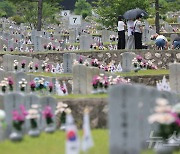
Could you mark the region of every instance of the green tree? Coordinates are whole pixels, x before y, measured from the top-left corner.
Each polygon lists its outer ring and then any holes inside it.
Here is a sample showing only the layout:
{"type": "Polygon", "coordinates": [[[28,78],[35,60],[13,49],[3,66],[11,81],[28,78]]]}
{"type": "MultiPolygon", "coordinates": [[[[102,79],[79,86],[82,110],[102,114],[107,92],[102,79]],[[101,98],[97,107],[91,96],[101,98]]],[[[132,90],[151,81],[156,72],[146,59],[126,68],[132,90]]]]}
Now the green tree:
{"type": "MultiPolygon", "coordinates": [[[[41,31],[42,24],[43,12],[43,3],[45,3],[45,2],[49,4],[49,8],[50,7],[55,5],[57,7],[59,6],[59,2],[62,0],[8,0],[10,1],[14,3],[14,4],[18,4],[22,2],[28,2],[27,5],[30,5],[30,3],[35,3],[36,1],[37,5],[36,6],[38,11],[37,12],[36,17],[37,15],[37,27],[36,27],[38,31],[41,31]]],[[[31,11],[31,10],[32,9],[28,10],[31,11]]]]}
{"type": "MultiPolygon", "coordinates": [[[[16,6],[19,8],[19,14],[23,15],[24,21],[28,23],[29,23],[29,24],[32,29],[32,23],[36,29],[38,26],[38,15],[37,17],[38,12],[37,3],[35,2],[27,3],[29,2],[23,2],[18,5],[20,6],[16,6]],[[22,7],[23,6],[25,7],[22,7]],[[30,10],[32,11],[29,11],[30,10]]],[[[44,2],[43,4],[42,11],[42,20],[41,18],[42,26],[45,24],[54,23],[56,22],[55,14],[60,10],[56,7],[48,4],[49,3],[44,2]]]]}
{"type": "Polygon", "coordinates": [[[109,28],[114,29],[116,26],[117,28],[117,17],[120,15],[122,15],[128,10],[136,8],[140,8],[145,10],[150,7],[148,6],[150,5],[149,0],[98,0],[96,3],[97,7],[97,11],[96,11],[100,16],[101,17],[97,20],[105,26],[109,28]]]}
{"type": "Polygon", "coordinates": [[[92,6],[89,4],[91,3],[89,3],[85,0],[78,0],[75,4],[75,11],[74,9],[75,14],[79,15],[83,15],[82,16],[84,19],[87,15],[88,16],[92,15],[92,6]]]}
{"type": "Polygon", "coordinates": [[[7,1],[1,0],[0,3],[0,16],[3,17],[1,16],[6,17],[10,17],[14,15],[16,11],[16,8],[13,4],[13,3],[7,1]]]}

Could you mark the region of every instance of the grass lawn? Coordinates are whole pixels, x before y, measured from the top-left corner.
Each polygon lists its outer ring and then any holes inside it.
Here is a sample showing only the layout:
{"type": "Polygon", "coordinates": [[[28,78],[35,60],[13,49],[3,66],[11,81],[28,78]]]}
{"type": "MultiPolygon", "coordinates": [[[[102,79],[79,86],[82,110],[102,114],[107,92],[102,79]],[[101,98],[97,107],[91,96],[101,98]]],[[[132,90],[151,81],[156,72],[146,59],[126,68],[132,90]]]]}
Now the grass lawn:
{"type": "MultiPolygon", "coordinates": [[[[40,137],[38,138],[32,138],[28,136],[25,136],[23,141],[15,143],[8,140],[5,141],[0,143],[0,153],[3,154],[65,154],[65,133],[61,131],[57,131],[56,133],[52,134],[48,134],[42,133],[40,137]]],[[[109,154],[109,145],[108,140],[109,138],[107,130],[98,129],[92,131],[93,138],[95,145],[88,153],[89,154],[109,154]]],[[[142,154],[155,154],[150,150],[148,151],[143,151],[142,154]]],[[[82,135],[82,131],[80,131],[80,135],[82,135]]],[[[180,154],[180,153],[174,153],[176,154],[180,154]]]]}
{"type": "Polygon", "coordinates": [[[125,73],[127,72],[121,73],[117,73],[117,75],[124,76],[124,77],[129,76],[149,76],[153,75],[151,76],[160,75],[168,75],[169,74],[169,70],[161,69],[163,70],[141,70],[137,72],[131,71],[133,72],[129,72],[125,73]]]}
{"type": "Polygon", "coordinates": [[[38,72],[34,73],[28,73],[31,74],[38,76],[51,77],[72,77],[72,74],[68,73],[70,74],[63,74],[65,73],[61,74],[54,74],[50,72],[38,72]]]}
{"type": "MultiPolygon", "coordinates": [[[[158,75],[167,75],[169,74],[169,70],[161,69],[163,70],[141,70],[136,73],[137,72],[131,71],[133,72],[116,73],[116,74],[124,77],[129,76],[146,76],[155,75],[153,76],[158,75]]],[[[72,74],[68,73],[70,74],[55,74],[47,72],[45,72],[39,73],[41,72],[37,72],[35,73],[30,73],[28,74],[33,74],[37,76],[57,77],[72,77],[72,74]]]]}
{"type": "Polygon", "coordinates": [[[89,98],[106,98],[109,96],[106,94],[90,94],[86,95],[78,94],[79,95],[72,94],[68,94],[70,95],[63,96],[53,95],[53,97],[55,97],[57,99],[67,99],[65,98],[70,99],[77,99],[80,98],[78,99],[89,98]]]}

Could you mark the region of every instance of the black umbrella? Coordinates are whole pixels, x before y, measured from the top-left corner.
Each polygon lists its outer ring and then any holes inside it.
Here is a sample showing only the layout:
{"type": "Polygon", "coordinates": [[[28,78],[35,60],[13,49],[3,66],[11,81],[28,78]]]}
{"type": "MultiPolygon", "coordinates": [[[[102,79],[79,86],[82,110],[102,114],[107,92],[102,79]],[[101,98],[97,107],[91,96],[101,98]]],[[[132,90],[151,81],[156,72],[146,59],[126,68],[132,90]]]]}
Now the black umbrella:
{"type": "Polygon", "coordinates": [[[144,16],[148,16],[148,15],[144,10],[137,8],[138,9],[127,10],[129,11],[125,12],[123,16],[124,18],[129,20],[130,19],[135,19],[138,15],[142,15],[144,18],[144,16]]]}

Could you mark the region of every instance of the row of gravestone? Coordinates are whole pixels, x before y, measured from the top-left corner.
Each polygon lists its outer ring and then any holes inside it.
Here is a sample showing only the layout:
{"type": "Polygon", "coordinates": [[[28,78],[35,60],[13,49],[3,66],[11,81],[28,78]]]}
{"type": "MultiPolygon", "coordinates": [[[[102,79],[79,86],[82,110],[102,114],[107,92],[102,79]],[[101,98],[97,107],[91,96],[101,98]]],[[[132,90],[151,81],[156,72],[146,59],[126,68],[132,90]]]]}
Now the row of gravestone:
{"type": "MultiPolygon", "coordinates": [[[[32,93],[33,94],[29,94],[25,95],[21,93],[17,92],[13,92],[4,95],[0,95],[0,109],[5,111],[6,115],[5,120],[6,125],[6,129],[2,132],[4,132],[0,137],[1,139],[8,138],[10,134],[14,130],[13,125],[13,118],[12,114],[14,110],[20,111],[20,106],[22,105],[24,106],[26,111],[27,111],[32,108],[32,105],[37,105],[39,106],[38,113],[40,115],[38,119],[37,118],[38,129],[43,131],[47,126],[47,124],[45,119],[43,116],[42,111],[48,106],[52,109],[52,113],[53,115],[52,120],[53,118],[53,123],[50,125],[56,126],[56,119],[55,114],[57,103],[56,99],[50,96],[40,97],[32,93]]],[[[26,133],[31,129],[30,120],[26,119],[23,128],[23,132],[26,133]]]]}
{"type": "MultiPolygon", "coordinates": [[[[49,82],[53,84],[53,89],[52,93],[55,94],[56,92],[56,88],[55,86],[56,82],[56,78],[50,77],[36,76],[31,74],[27,74],[23,72],[9,72],[2,70],[0,70],[0,81],[4,80],[4,78],[6,78],[11,77],[14,82],[14,91],[20,91],[19,85],[19,81],[22,81],[20,80],[25,79],[27,81],[27,85],[25,89],[25,93],[26,91],[27,93],[31,91],[30,84],[30,82],[34,80],[36,78],[42,79],[43,78],[44,80],[49,82]]],[[[7,90],[8,92],[8,89],[7,90]]]]}
{"type": "MultiPolygon", "coordinates": [[[[90,58],[85,57],[87,56],[78,55],[74,53],[66,53],[64,54],[63,55],[63,61],[64,73],[72,73],[73,63],[74,65],[74,60],[80,61],[79,60],[81,57],[83,61],[87,60],[89,63],[90,65],[92,61],[92,59],[90,58]]],[[[137,55],[132,52],[125,52],[123,53],[122,54],[122,71],[125,72],[129,72],[133,70],[132,59],[133,61],[133,58],[137,55]]],[[[120,59],[119,62],[120,64],[120,59]]]]}
{"type": "MultiPolygon", "coordinates": [[[[43,70],[41,66],[43,63],[43,61],[41,60],[39,60],[35,58],[25,56],[21,56],[15,55],[6,54],[4,55],[3,56],[3,63],[2,65],[4,70],[7,71],[15,71],[14,66],[14,60],[18,60],[16,61],[20,64],[18,64],[18,68],[17,71],[21,71],[22,69],[21,64],[24,60],[25,64],[25,68],[23,70],[24,72],[28,72],[31,70],[28,67],[29,64],[32,60],[33,64],[33,68],[35,64],[38,64],[39,66],[37,72],[42,72],[43,70]]],[[[46,62],[50,65],[55,67],[56,65],[55,63],[51,62],[46,62]]]]}
{"type": "Polygon", "coordinates": [[[109,117],[108,115],[110,134],[110,154],[116,154],[120,153],[125,154],[140,154],[141,151],[148,148],[148,142],[150,139],[150,133],[157,130],[158,128],[156,124],[152,125],[148,124],[148,118],[153,112],[156,105],[156,99],[161,98],[167,99],[170,104],[173,105],[180,101],[176,94],[165,91],[161,92],[156,89],[140,85],[117,85],[112,87],[109,91],[109,96],[108,100],[109,104],[109,117]]]}

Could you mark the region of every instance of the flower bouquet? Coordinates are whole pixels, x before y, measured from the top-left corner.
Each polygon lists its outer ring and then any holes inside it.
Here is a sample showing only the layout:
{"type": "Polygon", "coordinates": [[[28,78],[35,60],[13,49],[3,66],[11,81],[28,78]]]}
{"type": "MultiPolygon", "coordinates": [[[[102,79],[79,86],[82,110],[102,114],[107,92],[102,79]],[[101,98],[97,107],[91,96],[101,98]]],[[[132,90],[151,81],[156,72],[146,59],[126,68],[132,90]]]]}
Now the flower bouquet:
{"type": "Polygon", "coordinates": [[[20,63],[16,60],[14,60],[14,65],[13,63],[14,67],[14,70],[17,71],[18,69],[18,65],[20,63]]]}
{"type": "Polygon", "coordinates": [[[4,94],[6,92],[8,84],[7,78],[4,78],[4,80],[2,80],[0,84],[1,88],[1,90],[4,94]]]}
{"type": "Polygon", "coordinates": [[[39,68],[39,64],[37,62],[34,67],[35,67],[35,71],[37,72],[39,68]]]}
{"type": "Polygon", "coordinates": [[[49,92],[52,93],[53,89],[53,83],[51,82],[48,84],[49,92]]]}
{"type": "Polygon", "coordinates": [[[28,116],[26,118],[30,120],[31,129],[29,130],[28,134],[31,136],[35,137],[39,136],[40,132],[38,129],[38,122],[37,121],[39,117],[39,111],[38,110],[39,106],[37,105],[33,105],[32,104],[31,109],[28,110],[28,116]]]}
{"type": "Polygon", "coordinates": [[[2,50],[7,51],[7,47],[4,43],[3,48],[4,49],[2,50]]]}
{"type": "MultiPolygon", "coordinates": [[[[150,124],[156,123],[157,125],[158,123],[158,131],[155,132],[155,135],[162,138],[164,143],[167,145],[169,144],[169,145],[173,143],[176,144],[180,144],[180,140],[178,140],[178,137],[180,134],[180,104],[175,105],[174,107],[169,105],[167,100],[162,98],[160,98],[156,100],[157,105],[155,108],[155,113],[150,116],[149,116],[148,120],[150,124]],[[177,136],[177,138],[170,138],[174,135],[177,136]]],[[[175,150],[175,147],[171,146],[170,145],[168,149],[162,149],[163,145],[159,145],[158,147],[155,147],[157,152],[161,151],[159,150],[169,151],[169,153],[173,153],[171,152],[175,150]]]]}
{"type": "Polygon", "coordinates": [[[27,82],[26,79],[23,78],[20,82],[19,80],[19,87],[21,92],[25,92],[26,86],[27,86],[27,82]]]}
{"type": "Polygon", "coordinates": [[[68,109],[68,105],[62,102],[58,102],[55,113],[56,115],[56,116],[60,117],[60,122],[59,120],[60,124],[60,128],[61,130],[65,130],[66,116],[66,109],[68,109]]]}
{"type": "Polygon", "coordinates": [[[13,91],[13,88],[14,82],[12,78],[13,77],[8,77],[8,83],[10,92],[11,91],[13,91]]]}
{"type": "Polygon", "coordinates": [[[36,85],[34,81],[31,81],[30,84],[30,88],[32,92],[34,92],[36,87],[36,85]]]}
{"type": "Polygon", "coordinates": [[[94,76],[93,79],[92,83],[93,89],[92,93],[94,94],[98,92],[97,91],[99,83],[99,76],[94,76]]]}
{"type": "Polygon", "coordinates": [[[26,111],[24,106],[22,105],[20,105],[19,110],[13,110],[12,113],[12,117],[13,121],[12,122],[13,128],[14,128],[12,133],[10,135],[10,139],[13,141],[17,141],[22,140],[22,127],[25,121],[25,117],[27,116],[27,111],[26,111]]]}
{"type": "Polygon", "coordinates": [[[46,126],[45,131],[49,133],[53,133],[55,130],[53,118],[52,108],[50,106],[46,106],[43,111],[43,115],[46,121],[47,127],[46,126]]]}
{"type": "Polygon", "coordinates": [[[28,66],[29,70],[29,72],[33,72],[33,61],[31,61],[28,66]]]}
{"type": "Polygon", "coordinates": [[[25,70],[26,62],[24,59],[21,63],[22,72],[23,71],[25,70]]]}
{"type": "Polygon", "coordinates": [[[42,70],[45,71],[47,64],[46,60],[45,62],[44,60],[41,66],[42,70]]]}

